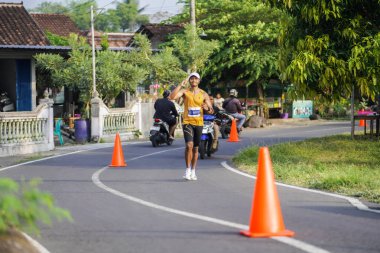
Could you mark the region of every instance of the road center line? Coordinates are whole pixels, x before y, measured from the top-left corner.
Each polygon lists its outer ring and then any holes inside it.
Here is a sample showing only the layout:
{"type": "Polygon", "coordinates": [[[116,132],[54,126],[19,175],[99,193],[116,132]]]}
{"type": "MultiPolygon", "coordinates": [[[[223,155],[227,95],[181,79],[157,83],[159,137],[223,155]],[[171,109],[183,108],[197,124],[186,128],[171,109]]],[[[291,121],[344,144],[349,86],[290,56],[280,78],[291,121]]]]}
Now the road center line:
{"type": "MultiPolygon", "coordinates": [[[[220,219],[188,212],[164,206],[149,202],[139,198],[123,193],[112,188],[107,186],[100,181],[100,174],[106,170],[109,166],[106,166],[95,172],[92,176],[92,180],[95,185],[102,189],[122,198],[148,207],[157,209],[163,211],[196,219],[217,224],[238,229],[243,230],[247,230],[249,226],[220,219]]],[[[310,244],[297,240],[293,238],[283,237],[270,237],[274,240],[302,250],[309,253],[328,253],[330,252],[310,244]]],[[[133,158],[127,161],[135,160],[146,157],[174,150],[182,149],[184,148],[176,148],[157,152],[133,158]]]]}

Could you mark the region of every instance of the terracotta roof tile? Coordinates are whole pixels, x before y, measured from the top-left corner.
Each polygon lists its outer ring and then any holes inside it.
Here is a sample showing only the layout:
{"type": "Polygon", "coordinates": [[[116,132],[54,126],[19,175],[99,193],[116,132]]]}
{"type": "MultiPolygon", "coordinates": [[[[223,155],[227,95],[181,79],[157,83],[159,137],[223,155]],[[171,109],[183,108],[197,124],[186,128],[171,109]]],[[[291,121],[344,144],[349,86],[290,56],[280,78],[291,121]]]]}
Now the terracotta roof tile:
{"type": "Polygon", "coordinates": [[[80,34],[80,30],[78,28],[68,15],[60,14],[44,14],[30,13],[31,16],[45,33],[48,32],[61,36],[65,36],[66,37],[70,35],[70,33],[80,34]]]}
{"type": "Polygon", "coordinates": [[[44,33],[43,32],[28,13],[22,4],[23,3],[0,3],[0,45],[39,45],[41,46],[46,45],[50,45],[44,33]]]}
{"type": "MultiPolygon", "coordinates": [[[[153,24],[146,24],[141,26],[136,32],[137,33],[145,34],[149,39],[154,40],[154,43],[152,40],[152,47],[157,46],[157,45],[166,41],[168,35],[176,33],[184,29],[182,25],[164,24],[155,24],[151,23],[153,24]]],[[[132,45],[133,43],[133,38],[128,44],[128,46],[132,45]]]]}
{"type": "MultiPolygon", "coordinates": [[[[102,35],[107,35],[108,39],[108,43],[110,48],[119,48],[126,47],[129,42],[133,37],[135,33],[108,33],[106,32],[104,33],[96,31],[94,33],[94,38],[95,44],[96,46],[100,46],[101,40],[102,35]]],[[[90,45],[92,44],[91,33],[91,31],[85,31],[81,33],[82,36],[87,37],[87,40],[90,45]]]]}

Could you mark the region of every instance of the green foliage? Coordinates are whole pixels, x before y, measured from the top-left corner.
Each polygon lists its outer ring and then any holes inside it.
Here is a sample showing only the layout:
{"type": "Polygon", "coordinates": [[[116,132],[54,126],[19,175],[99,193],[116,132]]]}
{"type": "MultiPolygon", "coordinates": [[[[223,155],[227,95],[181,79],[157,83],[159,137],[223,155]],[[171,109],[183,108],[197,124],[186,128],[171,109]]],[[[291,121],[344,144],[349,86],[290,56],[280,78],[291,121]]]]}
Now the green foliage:
{"type": "MultiPolygon", "coordinates": [[[[205,71],[213,83],[221,79],[225,80],[227,76],[237,79],[245,79],[247,86],[259,79],[267,79],[279,75],[277,62],[278,52],[277,38],[280,30],[280,20],[285,17],[282,12],[275,8],[272,8],[261,1],[253,0],[197,0],[196,10],[198,26],[207,34],[206,40],[213,39],[219,41],[219,50],[215,52],[207,63],[205,71]]],[[[175,18],[172,22],[182,22],[189,19],[188,9],[185,9],[182,15],[175,18]]]]}
{"type": "MultiPolygon", "coordinates": [[[[85,39],[72,34],[69,39],[69,43],[72,49],[69,54],[69,57],[66,61],[62,56],[51,54],[40,54],[35,56],[39,68],[51,74],[53,84],[59,87],[64,86],[79,90],[80,95],[79,99],[83,104],[83,115],[88,118],[89,112],[90,101],[93,95],[92,64],[92,54],[91,47],[86,43],[85,39]]],[[[142,61],[145,53],[145,49],[140,51],[136,50],[130,54],[123,52],[114,52],[106,50],[96,52],[96,88],[102,98],[107,104],[123,90],[134,92],[138,83],[145,79],[149,72],[142,61]]]]}
{"type": "Polygon", "coordinates": [[[134,0],[130,0],[132,1],[125,1],[117,4],[115,14],[119,19],[119,25],[121,29],[123,32],[127,30],[133,31],[138,25],[144,24],[149,22],[149,18],[147,16],[139,14],[138,3],[138,1],[134,0]]]}
{"type": "Polygon", "coordinates": [[[60,14],[64,14],[68,12],[68,8],[59,3],[48,2],[46,1],[47,2],[43,2],[37,5],[37,7],[32,9],[28,10],[30,12],[37,13],[41,13],[60,14]]]}
{"type": "Polygon", "coordinates": [[[216,40],[206,41],[201,39],[192,25],[185,25],[185,31],[183,35],[175,35],[172,42],[175,52],[179,57],[182,62],[183,67],[193,72],[204,69],[206,63],[213,51],[215,51],[218,47],[218,43],[216,40]]]}
{"type": "Polygon", "coordinates": [[[41,181],[37,179],[33,179],[28,182],[23,181],[19,184],[12,179],[2,178],[0,181],[0,233],[3,233],[11,228],[24,229],[31,232],[39,233],[38,223],[49,225],[51,225],[52,219],[56,219],[59,221],[65,220],[73,221],[69,211],[56,206],[52,195],[48,193],[39,190],[38,187],[40,185],[41,181]]]}
{"type": "MultiPolygon", "coordinates": [[[[282,182],[294,185],[311,188],[324,190],[361,198],[373,202],[380,203],[380,172],[379,168],[380,158],[379,153],[380,143],[376,141],[368,141],[368,139],[357,137],[353,141],[349,135],[337,135],[328,137],[311,139],[298,142],[283,143],[270,147],[271,158],[276,179],[282,182]]],[[[256,174],[256,169],[259,147],[254,146],[241,151],[233,160],[240,168],[252,174],[256,174]]]]}
{"type": "Polygon", "coordinates": [[[380,92],[378,78],[380,74],[380,20],[378,15],[380,7],[380,2],[376,0],[362,1],[356,0],[350,1],[338,0],[330,1],[320,0],[316,1],[312,0],[284,0],[282,1],[270,1],[275,5],[287,12],[293,18],[283,21],[283,29],[279,40],[281,45],[280,62],[281,70],[283,74],[282,78],[294,84],[296,93],[292,97],[308,96],[316,99],[335,100],[350,96],[353,86],[363,94],[372,98],[380,92]]]}
{"type": "Polygon", "coordinates": [[[135,43],[138,47],[138,51],[136,51],[130,55],[134,58],[138,58],[140,62],[140,66],[150,70],[150,76],[151,80],[165,85],[173,83],[178,83],[186,77],[186,72],[182,70],[180,61],[177,57],[173,55],[173,50],[169,47],[167,47],[161,51],[153,55],[151,49],[151,44],[147,37],[139,34],[136,34],[134,38],[135,43]]]}
{"type": "Polygon", "coordinates": [[[68,38],[54,34],[50,33],[51,32],[47,32],[45,33],[51,45],[60,46],[68,46],[69,44],[68,38]]]}

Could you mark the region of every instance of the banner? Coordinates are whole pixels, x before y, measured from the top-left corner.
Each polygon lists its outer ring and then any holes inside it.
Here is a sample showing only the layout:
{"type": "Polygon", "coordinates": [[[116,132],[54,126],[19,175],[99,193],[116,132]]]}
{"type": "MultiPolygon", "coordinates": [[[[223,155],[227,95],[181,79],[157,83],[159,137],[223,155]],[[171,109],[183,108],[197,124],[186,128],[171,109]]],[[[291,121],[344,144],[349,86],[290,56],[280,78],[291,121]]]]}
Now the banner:
{"type": "Polygon", "coordinates": [[[292,117],[295,118],[309,118],[309,117],[313,112],[313,102],[310,100],[296,100],[298,101],[293,101],[292,108],[292,117]]]}

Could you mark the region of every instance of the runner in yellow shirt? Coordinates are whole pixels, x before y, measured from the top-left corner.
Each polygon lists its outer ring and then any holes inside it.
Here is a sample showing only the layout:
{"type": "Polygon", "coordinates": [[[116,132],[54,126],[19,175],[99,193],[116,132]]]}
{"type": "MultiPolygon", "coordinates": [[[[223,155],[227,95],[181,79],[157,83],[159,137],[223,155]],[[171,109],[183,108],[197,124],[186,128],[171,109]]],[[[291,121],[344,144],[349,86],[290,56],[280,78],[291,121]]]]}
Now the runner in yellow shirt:
{"type": "Polygon", "coordinates": [[[213,113],[213,108],[207,93],[198,87],[200,80],[200,75],[195,72],[190,74],[188,78],[184,80],[174,89],[170,95],[170,99],[175,100],[182,97],[184,101],[183,126],[183,130],[184,138],[186,143],[185,156],[186,169],[184,177],[187,180],[198,180],[195,171],[198,158],[198,149],[201,138],[203,126],[203,110],[209,110],[209,112],[213,113]],[[190,89],[184,89],[186,84],[189,80],[190,85],[190,89]]]}

